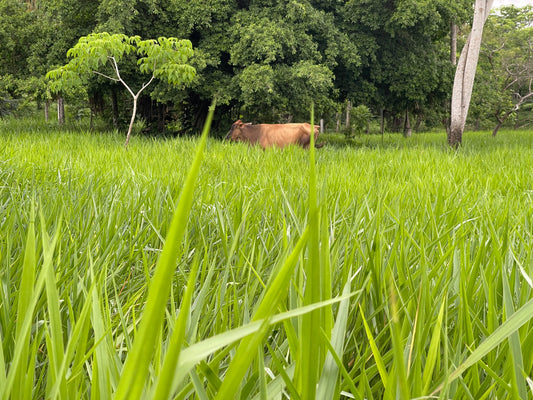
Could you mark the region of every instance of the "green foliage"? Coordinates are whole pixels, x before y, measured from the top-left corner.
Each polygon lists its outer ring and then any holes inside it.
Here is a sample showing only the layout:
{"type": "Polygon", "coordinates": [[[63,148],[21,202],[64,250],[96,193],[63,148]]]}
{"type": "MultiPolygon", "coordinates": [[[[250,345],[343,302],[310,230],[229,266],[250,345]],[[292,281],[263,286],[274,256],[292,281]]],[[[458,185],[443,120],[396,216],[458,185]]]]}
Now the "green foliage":
{"type": "Polygon", "coordinates": [[[16,110],[17,102],[14,96],[16,89],[14,82],[13,76],[9,75],[5,75],[0,77],[0,118],[4,117],[11,114],[16,110]]]}
{"type": "MultiPolygon", "coordinates": [[[[465,21],[471,12],[471,1],[383,1],[353,0],[342,2],[297,0],[285,2],[212,0],[207,8],[205,1],[160,0],[107,0],[95,1],[59,0],[40,0],[37,7],[29,8],[19,0],[6,0],[0,23],[0,36],[4,45],[0,51],[0,71],[7,70],[21,82],[32,76],[37,78],[69,61],[65,56],[68,50],[81,45],[76,43],[80,37],[110,33],[108,40],[115,34],[119,35],[107,50],[104,45],[92,62],[82,61],[78,73],[91,68],[106,76],[116,78],[109,51],[121,55],[120,75],[130,88],[142,88],[147,74],[159,79],[142,94],[144,105],[155,99],[186,129],[198,132],[212,98],[217,97],[220,106],[215,117],[216,124],[227,125],[235,115],[243,114],[245,119],[267,122],[305,119],[308,105],[313,99],[318,114],[327,119],[346,100],[367,104],[374,110],[384,109],[391,113],[404,112],[406,108],[421,110],[420,115],[429,114],[428,108],[440,109],[449,92],[451,70],[447,40],[450,21],[465,21]],[[129,40],[136,37],[157,38],[179,37],[190,40],[196,51],[187,61],[160,63],[153,72],[151,62],[164,54],[167,47],[175,47],[179,54],[182,50],[180,42],[169,43],[129,40]],[[150,63],[134,64],[148,55],[137,53],[142,41],[152,54],[150,63]],[[192,78],[192,70],[181,64],[193,67],[196,72],[192,78]]],[[[112,122],[125,121],[132,108],[127,102],[128,94],[99,75],[86,74],[81,81],[69,68],[57,72],[64,80],[54,84],[70,102],[66,82],[85,88],[93,114],[110,116],[109,103],[126,103],[114,108],[112,122]]],[[[149,125],[162,118],[146,106],[138,109],[149,125]]]]}
{"type": "Polygon", "coordinates": [[[405,109],[419,109],[442,108],[450,93],[453,69],[449,61],[449,50],[448,37],[451,21],[462,21],[466,17],[465,10],[471,10],[471,1],[452,2],[440,0],[436,1],[384,1],[352,0],[345,3],[342,13],[346,24],[346,30],[356,41],[359,51],[363,55],[361,59],[361,68],[357,70],[347,69],[344,73],[355,81],[340,88],[346,97],[369,105],[374,109],[382,108],[392,113],[405,112],[405,109]]]}
{"type": "Polygon", "coordinates": [[[331,98],[334,93],[334,75],[333,70],[343,56],[342,52],[350,46],[350,62],[356,64],[359,59],[355,48],[337,27],[333,16],[313,7],[310,3],[293,1],[286,4],[256,6],[241,10],[233,17],[232,42],[229,49],[230,64],[236,67],[235,80],[242,95],[235,99],[242,103],[249,114],[267,121],[279,121],[282,114],[302,118],[309,102],[314,101],[320,113],[332,108],[331,98]]]}
{"type": "Polygon", "coordinates": [[[0,43],[3,43],[0,47],[0,76],[8,74],[12,74],[18,78],[26,77],[28,73],[27,63],[31,42],[38,32],[33,13],[28,13],[25,3],[18,0],[2,0],[0,3],[0,43]]]}
{"type": "Polygon", "coordinates": [[[135,17],[140,17],[136,7],[139,2],[138,0],[100,0],[98,7],[97,15],[99,23],[96,29],[100,32],[110,32],[116,34],[130,32],[132,28],[133,21],[135,17]]]}
{"type": "Polygon", "coordinates": [[[193,53],[191,41],[160,37],[156,40],[142,40],[137,36],[129,37],[122,34],[111,35],[105,32],[93,34],[80,38],[78,42],[67,54],[72,60],[66,66],[50,71],[47,75],[52,81],[52,90],[59,91],[68,86],[82,83],[81,79],[92,73],[103,74],[98,71],[103,67],[110,64],[116,76],[105,76],[110,79],[117,81],[121,79],[118,66],[129,54],[136,54],[139,58],[137,62],[141,73],[150,74],[154,77],[164,79],[170,84],[179,85],[190,81],[194,78],[195,72],[194,68],[186,63],[193,53]]]}
{"type": "Polygon", "coordinates": [[[359,105],[351,110],[350,116],[351,120],[351,129],[345,131],[345,136],[350,137],[355,134],[361,134],[369,129],[369,125],[373,117],[371,110],[365,105],[359,105]]]}
{"type": "Polygon", "coordinates": [[[533,9],[530,5],[523,8],[510,7],[503,7],[489,17],[485,28],[480,57],[472,99],[472,116],[470,123],[487,128],[504,121],[509,117],[514,123],[524,101],[528,101],[526,96],[532,96],[531,78],[533,71],[533,50],[531,38],[533,31],[531,24],[533,20],[533,9]]]}

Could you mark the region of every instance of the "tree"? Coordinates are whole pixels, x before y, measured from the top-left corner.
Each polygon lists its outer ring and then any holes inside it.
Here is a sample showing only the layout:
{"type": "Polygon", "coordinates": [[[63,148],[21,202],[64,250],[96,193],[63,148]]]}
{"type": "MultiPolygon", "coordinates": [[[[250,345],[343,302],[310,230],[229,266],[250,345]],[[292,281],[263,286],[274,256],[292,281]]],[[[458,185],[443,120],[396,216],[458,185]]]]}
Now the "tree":
{"type": "Polygon", "coordinates": [[[448,132],[448,144],[456,149],[461,143],[471,98],[479,55],[483,33],[483,27],[489,15],[492,6],[493,0],[476,0],[472,28],[465,45],[462,50],[456,69],[452,94],[451,109],[451,117],[450,128],[448,132]]]}
{"type": "Polygon", "coordinates": [[[232,17],[231,40],[229,47],[229,63],[232,67],[235,77],[230,81],[240,107],[244,109],[248,118],[253,117],[266,121],[287,121],[293,118],[307,118],[309,104],[313,101],[318,112],[335,108],[333,98],[335,98],[333,69],[344,59],[349,59],[354,63],[358,62],[356,47],[342,31],[336,26],[334,14],[323,10],[309,1],[275,2],[260,0],[243,7],[232,17]]]}
{"type": "Polygon", "coordinates": [[[340,89],[343,95],[357,102],[363,102],[382,114],[392,116],[395,129],[400,129],[403,117],[414,111],[421,118],[425,110],[441,108],[444,115],[444,105],[449,96],[453,74],[453,70],[449,60],[449,33],[451,21],[463,21],[467,16],[465,11],[471,4],[470,0],[453,1],[441,0],[428,1],[424,0],[396,1],[381,0],[350,0],[345,3],[342,13],[344,17],[345,29],[358,47],[361,58],[361,68],[343,71],[344,65],[335,70],[337,81],[341,80],[343,87],[340,89]]]}
{"type": "Polygon", "coordinates": [[[52,89],[57,92],[69,86],[84,84],[87,77],[95,74],[115,82],[122,84],[133,98],[133,110],[126,138],[125,147],[127,147],[136,116],[138,97],[152,82],[155,78],[164,79],[170,84],[178,86],[186,84],[192,81],[196,72],[194,68],[186,63],[193,54],[191,41],[172,38],[161,37],[156,40],[142,40],[137,36],[129,37],[122,34],[110,34],[105,32],[81,37],[76,45],[66,53],[72,60],[64,66],[48,72],[47,77],[53,80],[52,89]],[[122,79],[120,65],[123,60],[136,61],[141,73],[148,75],[148,79],[136,92],[122,79]]]}
{"type": "Polygon", "coordinates": [[[15,78],[20,78],[23,74],[27,74],[27,62],[29,54],[29,44],[37,34],[35,27],[35,21],[34,14],[27,11],[27,5],[17,0],[1,0],[0,5],[0,75],[12,74],[15,78]]]}
{"type": "Polygon", "coordinates": [[[524,103],[533,98],[533,27],[533,7],[529,6],[521,8],[511,6],[501,8],[487,20],[482,45],[478,70],[476,80],[473,96],[474,109],[478,114],[478,118],[485,116],[497,120],[493,130],[494,137],[502,125],[512,116],[516,116],[524,103]]]}

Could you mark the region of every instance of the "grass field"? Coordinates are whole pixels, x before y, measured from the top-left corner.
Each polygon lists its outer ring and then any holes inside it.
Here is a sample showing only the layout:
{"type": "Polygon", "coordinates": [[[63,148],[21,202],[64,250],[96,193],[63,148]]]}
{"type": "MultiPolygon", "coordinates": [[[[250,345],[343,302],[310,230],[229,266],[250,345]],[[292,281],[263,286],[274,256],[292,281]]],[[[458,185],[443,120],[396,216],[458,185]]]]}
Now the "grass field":
{"type": "Polygon", "coordinates": [[[509,399],[533,398],[533,337],[533,132],[502,131],[496,139],[487,132],[465,134],[465,145],[457,152],[447,149],[444,133],[417,135],[407,140],[399,135],[362,136],[347,144],[333,135],[325,138],[329,144],[313,153],[297,148],[265,151],[219,140],[133,138],[128,151],[124,150],[122,135],[52,130],[0,120],[0,398],[73,398],[284,399],[391,399],[400,398],[509,399]]]}

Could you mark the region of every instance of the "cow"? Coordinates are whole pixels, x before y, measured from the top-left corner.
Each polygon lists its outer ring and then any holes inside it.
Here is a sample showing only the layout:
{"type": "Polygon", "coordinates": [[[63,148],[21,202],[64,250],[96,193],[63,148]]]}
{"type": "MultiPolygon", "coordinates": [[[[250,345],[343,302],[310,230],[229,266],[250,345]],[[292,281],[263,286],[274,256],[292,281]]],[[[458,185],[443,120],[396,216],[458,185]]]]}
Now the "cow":
{"type": "MultiPolygon", "coordinates": [[[[249,123],[244,123],[238,119],[232,126],[229,132],[225,138],[225,140],[241,141],[260,146],[264,149],[274,146],[281,148],[292,144],[308,149],[310,144],[310,139],[311,125],[308,123],[269,124],[261,124],[253,125],[249,123]]],[[[315,145],[316,149],[321,147],[325,144],[315,144],[319,134],[319,125],[314,125],[315,145]]]]}

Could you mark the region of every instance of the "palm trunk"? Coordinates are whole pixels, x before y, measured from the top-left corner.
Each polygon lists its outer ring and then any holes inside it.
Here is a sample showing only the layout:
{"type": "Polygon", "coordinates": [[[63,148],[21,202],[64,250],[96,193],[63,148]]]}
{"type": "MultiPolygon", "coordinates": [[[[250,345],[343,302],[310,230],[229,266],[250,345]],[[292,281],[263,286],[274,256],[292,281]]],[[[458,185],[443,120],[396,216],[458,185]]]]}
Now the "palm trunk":
{"type": "Polygon", "coordinates": [[[462,137],[463,131],[459,129],[453,129],[451,128],[448,133],[448,144],[453,148],[457,148],[461,145],[462,141],[462,137]]]}

